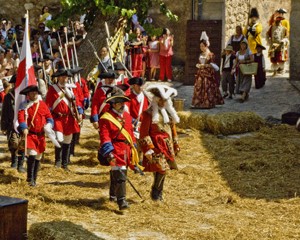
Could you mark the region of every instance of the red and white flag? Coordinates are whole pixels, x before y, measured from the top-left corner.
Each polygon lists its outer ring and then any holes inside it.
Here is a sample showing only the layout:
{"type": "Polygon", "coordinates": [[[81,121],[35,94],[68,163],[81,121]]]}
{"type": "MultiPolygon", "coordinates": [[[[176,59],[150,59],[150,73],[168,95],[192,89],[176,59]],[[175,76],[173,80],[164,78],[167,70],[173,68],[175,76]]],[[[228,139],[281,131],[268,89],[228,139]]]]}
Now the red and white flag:
{"type": "Polygon", "coordinates": [[[30,45],[29,30],[30,32],[29,25],[29,16],[27,11],[26,18],[25,30],[24,34],[23,41],[20,58],[20,63],[17,72],[17,76],[15,86],[15,104],[14,123],[15,129],[17,132],[18,123],[17,118],[18,120],[18,113],[20,105],[20,104],[26,100],[26,96],[20,94],[21,91],[28,86],[33,85],[37,85],[37,81],[35,75],[34,68],[32,60],[32,55],[30,45]]]}

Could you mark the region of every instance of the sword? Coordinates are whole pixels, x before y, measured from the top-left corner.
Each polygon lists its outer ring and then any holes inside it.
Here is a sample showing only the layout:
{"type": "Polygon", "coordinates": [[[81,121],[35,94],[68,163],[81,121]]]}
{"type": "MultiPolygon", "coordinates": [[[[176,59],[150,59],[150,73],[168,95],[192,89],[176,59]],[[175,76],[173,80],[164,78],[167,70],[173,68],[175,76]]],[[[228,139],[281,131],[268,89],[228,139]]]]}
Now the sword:
{"type": "Polygon", "coordinates": [[[123,173],[125,172],[121,172],[123,171],[118,167],[118,170],[122,175],[129,183],[130,185],[137,194],[142,200],[144,200],[140,193],[138,191],[127,176],[123,173]]]}

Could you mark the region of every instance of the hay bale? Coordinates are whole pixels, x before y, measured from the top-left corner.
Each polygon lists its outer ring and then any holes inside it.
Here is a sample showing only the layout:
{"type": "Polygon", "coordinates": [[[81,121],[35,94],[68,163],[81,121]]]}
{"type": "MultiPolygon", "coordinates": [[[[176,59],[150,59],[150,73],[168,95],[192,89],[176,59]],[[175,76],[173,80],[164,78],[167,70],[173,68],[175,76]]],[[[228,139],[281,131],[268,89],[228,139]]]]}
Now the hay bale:
{"type": "Polygon", "coordinates": [[[207,114],[199,113],[193,113],[189,111],[181,111],[183,112],[178,112],[178,116],[180,117],[180,122],[177,126],[184,129],[191,128],[204,131],[203,130],[205,129],[205,125],[207,114]]]}
{"type": "Polygon", "coordinates": [[[30,229],[29,232],[29,239],[36,240],[97,240],[102,239],[85,229],[80,225],[77,225],[71,222],[67,221],[53,221],[51,222],[45,222],[32,224],[30,229]]]}
{"type": "Polygon", "coordinates": [[[209,132],[217,135],[218,134],[228,135],[248,132],[255,131],[259,129],[264,126],[265,122],[261,117],[256,114],[252,112],[231,112],[229,113],[222,113],[214,115],[208,115],[206,118],[206,126],[205,130],[209,132]]]}

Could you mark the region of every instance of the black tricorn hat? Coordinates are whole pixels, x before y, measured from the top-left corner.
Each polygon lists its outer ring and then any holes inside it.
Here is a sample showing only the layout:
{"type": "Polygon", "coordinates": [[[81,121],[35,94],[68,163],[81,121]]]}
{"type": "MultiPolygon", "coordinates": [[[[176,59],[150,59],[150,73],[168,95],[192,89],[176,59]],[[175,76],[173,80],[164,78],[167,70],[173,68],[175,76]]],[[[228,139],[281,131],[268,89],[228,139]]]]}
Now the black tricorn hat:
{"type": "Polygon", "coordinates": [[[114,69],[117,70],[126,70],[124,66],[119,62],[115,62],[117,63],[114,63],[114,69]]]}
{"type": "Polygon", "coordinates": [[[250,17],[249,15],[250,18],[254,17],[259,18],[259,14],[257,8],[252,8],[250,12],[250,17]]]}
{"type": "Polygon", "coordinates": [[[75,67],[75,68],[70,70],[72,74],[76,74],[83,70],[83,68],[81,67],[75,67]]]}
{"type": "Polygon", "coordinates": [[[126,97],[128,96],[122,95],[114,95],[106,99],[106,102],[112,104],[117,103],[126,102],[130,101],[130,98],[126,97]]]}
{"type": "Polygon", "coordinates": [[[109,78],[113,79],[117,78],[117,74],[113,71],[112,70],[108,70],[108,72],[104,72],[99,75],[100,78],[103,79],[109,78]]]}
{"type": "Polygon", "coordinates": [[[276,10],[276,12],[284,14],[287,13],[287,10],[283,8],[280,8],[276,10]]]}
{"type": "Polygon", "coordinates": [[[58,69],[52,76],[52,78],[62,76],[72,77],[73,75],[69,70],[63,69],[58,69]]]}
{"type": "Polygon", "coordinates": [[[41,94],[37,85],[30,85],[28,86],[21,91],[20,94],[25,95],[26,95],[30,92],[35,92],[35,91],[39,93],[37,94],[41,94]]]}
{"type": "Polygon", "coordinates": [[[48,54],[45,54],[43,57],[44,60],[49,60],[54,61],[55,58],[52,56],[48,54]]]}
{"type": "Polygon", "coordinates": [[[138,77],[134,77],[130,79],[129,78],[128,84],[131,85],[137,84],[138,85],[142,86],[144,84],[144,80],[142,78],[138,77]]]}
{"type": "Polygon", "coordinates": [[[126,91],[130,88],[129,87],[127,84],[118,84],[114,87],[116,87],[120,89],[125,92],[126,91]]]}
{"type": "Polygon", "coordinates": [[[9,83],[16,83],[16,74],[15,74],[10,78],[9,83]]]}

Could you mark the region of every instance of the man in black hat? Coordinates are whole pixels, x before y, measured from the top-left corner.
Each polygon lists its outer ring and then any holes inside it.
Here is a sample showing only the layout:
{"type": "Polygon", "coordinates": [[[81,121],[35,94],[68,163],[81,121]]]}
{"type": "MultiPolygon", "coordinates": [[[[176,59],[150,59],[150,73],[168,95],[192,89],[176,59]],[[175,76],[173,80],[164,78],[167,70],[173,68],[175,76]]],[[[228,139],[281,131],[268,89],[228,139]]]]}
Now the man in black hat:
{"type": "Polygon", "coordinates": [[[60,69],[52,75],[53,78],[56,77],[58,81],[57,83],[49,87],[48,92],[46,98],[46,103],[50,109],[53,116],[54,122],[54,130],[56,133],[57,139],[61,144],[62,148],[55,147],[55,167],[61,167],[67,171],[69,171],[68,167],[70,150],[70,146],[72,139],[72,135],[80,131],[79,125],[82,120],[82,116],[83,112],[82,105],[76,91],[74,91],[68,87],[68,77],[72,77],[72,73],[68,70],[60,69]]]}
{"type": "MultiPolygon", "coordinates": [[[[125,67],[122,63],[118,62],[117,62],[115,63],[114,64],[114,68],[117,74],[118,74],[118,78],[116,80],[116,85],[123,84],[124,84],[128,85],[128,81],[129,79],[127,75],[125,67]]],[[[130,90],[129,90],[124,93],[127,95],[129,95],[130,94],[130,90]]]]}
{"type": "Polygon", "coordinates": [[[142,78],[138,77],[134,77],[128,80],[128,82],[131,87],[131,92],[129,96],[128,96],[131,100],[128,104],[129,112],[131,116],[133,119],[134,130],[135,136],[138,140],[139,138],[139,129],[140,123],[142,120],[141,116],[144,111],[148,109],[149,105],[149,101],[147,96],[144,94],[143,89],[144,81],[142,78]]]}
{"type": "Polygon", "coordinates": [[[271,16],[269,22],[268,22],[270,27],[274,25],[275,25],[276,18],[278,17],[282,18],[281,22],[282,26],[286,27],[288,32],[288,36],[290,32],[290,25],[289,21],[285,18],[284,14],[288,13],[287,12],[287,10],[283,8],[278,8],[280,9],[276,9],[276,10],[271,16]]]}
{"type": "Polygon", "coordinates": [[[96,130],[98,127],[99,114],[100,115],[107,111],[109,108],[108,104],[105,101],[109,87],[115,86],[115,79],[117,78],[117,74],[114,71],[110,70],[107,72],[101,73],[99,77],[101,79],[96,89],[92,99],[91,110],[91,116],[90,120],[96,130]]]}
{"type": "Polygon", "coordinates": [[[9,83],[13,86],[11,90],[5,95],[3,104],[2,108],[1,123],[1,129],[3,133],[7,136],[8,146],[9,150],[11,154],[11,167],[13,168],[17,168],[19,172],[24,173],[25,171],[24,166],[23,168],[24,158],[24,151],[19,150],[20,135],[15,131],[14,126],[14,117],[15,95],[15,87],[14,87],[16,80],[16,75],[13,75],[10,80],[9,83]]]}
{"type": "Polygon", "coordinates": [[[259,21],[259,14],[257,8],[252,8],[250,12],[248,23],[248,25],[244,30],[244,34],[246,37],[248,42],[248,46],[252,53],[255,54],[256,52],[256,44],[262,44],[262,40],[261,36],[262,30],[262,25],[259,21]]]}
{"type": "Polygon", "coordinates": [[[282,26],[281,21],[284,19],[280,16],[276,16],[275,23],[271,26],[267,32],[267,40],[269,44],[270,48],[269,49],[269,56],[272,64],[271,67],[273,71],[273,75],[274,77],[277,73],[281,74],[284,73],[284,65],[285,63],[288,59],[288,46],[289,42],[288,35],[288,31],[286,27],[282,26]]]}
{"type": "Polygon", "coordinates": [[[129,206],[126,200],[126,184],[127,166],[134,170],[134,166],[138,161],[138,156],[134,146],[135,142],[132,125],[132,119],[128,112],[125,111],[125,102],[131,101],[127,96],[117,94],[108,98],[106,101],[110,106],[109,110],[100,117],[99,123],[100,139],[101,144],[98,156],[104,156],[111,167],[110,182],[110,200],[116,200],[120,210],[127,209],[129,206]]]}
{"type": "Polygon", "coordinates": [[[18,114],[18,120],[19,124],[18,129],[23,135],[27,143],[25,151],[28,155],[27,168],[27,180],[30,186],[35,186],[41,158],[46,146],[45,131],[50,131],[54,124],[53,119],[49,110],[46,104],[41,99],[40,101],[38,95],[40,92],[37,85],[29,85],[19,93],[27,96],[27,100],[21,104],[18,114]]]}

